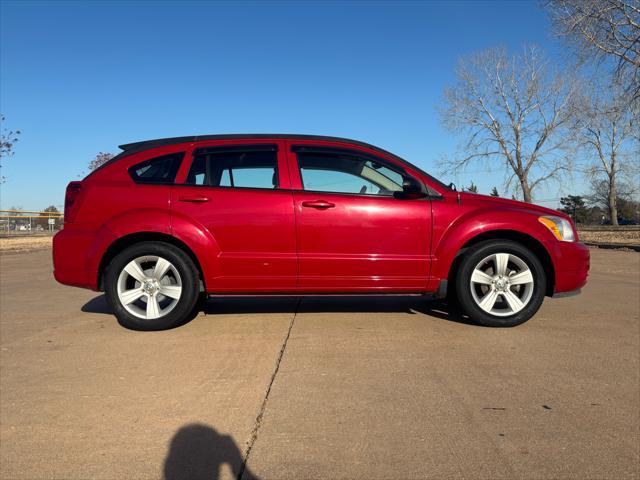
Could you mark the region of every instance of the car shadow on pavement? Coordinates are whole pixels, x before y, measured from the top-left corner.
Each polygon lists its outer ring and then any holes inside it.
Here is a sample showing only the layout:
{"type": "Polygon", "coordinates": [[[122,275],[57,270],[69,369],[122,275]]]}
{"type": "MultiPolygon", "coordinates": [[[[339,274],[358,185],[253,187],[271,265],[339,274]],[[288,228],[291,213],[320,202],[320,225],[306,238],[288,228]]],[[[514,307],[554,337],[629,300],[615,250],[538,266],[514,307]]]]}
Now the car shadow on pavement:
{"type": "Polygon", "coordinates": [[[445,300],[435,300],[420,296],[386,296],[374,295],[352,296],[327,296],[293,297],[210,297],[200,310],[207,315],[266,313],[319,313],[399,313],[422,314],[462,324],[476,325],[454,305],[449,305],[445,300]],[[302,298],[299,304],[298,298],[302,298]]]}
{"type": "Polygon", "coordinates": [[[113,311],[107,302],[104,293],[95,297],[89,301],[81,307],[81,311],[87,313],[92,313],[107,314],[112,315],[113,311]]]}
{"type": "Polygon", "coordinates": [[[215,480],[219,478],[221,467],[225,464],[229,466],[234,478],[241,478],[245,480],[258,480],[258,478],[245,467],[243,456],[231,436],[218,433],[214,428],[204,424],[195,423],[183,426],[175,433],[170,443],[169,451],[165,459],[163,473],[164,480],[215,480]]]}
{"type": "MultiPolygon", "coordinates": [[[[458,309],[457,305],[452,305],[444,300],[434,300],[418,296],[379,296],[375,295],[359,296],[329,296],[301,297],[287,296],[267,297],[211,297],[204,303],[200,307],[193,319],[199,312],[207,315],[244,314],[288,313],[398,313],[421,314],[457,323],[478,326],[458,309]]],[[[112,310],[106,301],[105,295],[103,294],[94,298],[81,307],[81,311],[88,313],[113,314],[112,310]]]]}

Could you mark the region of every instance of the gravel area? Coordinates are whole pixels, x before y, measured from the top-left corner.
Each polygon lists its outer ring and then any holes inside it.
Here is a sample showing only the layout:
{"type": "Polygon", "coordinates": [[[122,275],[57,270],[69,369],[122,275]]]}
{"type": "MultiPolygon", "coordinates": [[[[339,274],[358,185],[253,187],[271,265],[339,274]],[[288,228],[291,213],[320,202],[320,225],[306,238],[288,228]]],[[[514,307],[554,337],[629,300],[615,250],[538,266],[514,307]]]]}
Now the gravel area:
{"type": "Polygon", "coordinates": [[[52,236],[37,236],[31,237],[23,236],[25,237],[5,238],[0,238],[0,252],[4,253],[15,252],[23,252],[44,249],[50,249],[52,242],[52,236]]]}
{"type": "Polygon", "coordinates": [[[640,244],[640,230],[623,230],[619,231],[579,231],[579,236],[582,242],[591,242],[613,244],[632,244],[636,245],[640,244]]]}

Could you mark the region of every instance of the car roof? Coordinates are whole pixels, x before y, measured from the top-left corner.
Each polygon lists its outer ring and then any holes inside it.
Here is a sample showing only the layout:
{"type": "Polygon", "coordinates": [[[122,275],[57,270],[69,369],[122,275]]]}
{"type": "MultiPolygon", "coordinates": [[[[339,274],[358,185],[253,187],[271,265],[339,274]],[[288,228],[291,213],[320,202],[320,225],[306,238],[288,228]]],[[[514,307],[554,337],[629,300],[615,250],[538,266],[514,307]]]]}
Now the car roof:
{"type": "Polygon", "coordinates": [[[356,140],[340,137],[315,135],[297,134],[215,134],[213,135],[204,135],[173,137],[148,140],[124,144],[119,146],[123,151],[122,153],[127,155],[153,148],[182,143],[187,143],[212,140],[225,140],[274,139],[309,140],[343,142],[352,144],[372,149],[396,157],[397,155],[370,144],[356,140]]]}

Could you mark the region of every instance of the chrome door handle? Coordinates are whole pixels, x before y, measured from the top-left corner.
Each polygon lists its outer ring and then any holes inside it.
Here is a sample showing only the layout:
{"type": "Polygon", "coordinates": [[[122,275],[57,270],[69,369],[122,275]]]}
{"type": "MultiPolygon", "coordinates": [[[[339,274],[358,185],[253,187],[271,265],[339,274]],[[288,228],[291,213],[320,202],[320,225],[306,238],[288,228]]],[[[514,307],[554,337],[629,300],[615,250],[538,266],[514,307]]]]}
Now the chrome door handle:
{"type": "Polygon", "coordinates": [[[200,196],[181,196],[177,198],[179,199],[178,200],[182,202],[201,203],[207,202],[210,200],[208,197],[200,196]]]}

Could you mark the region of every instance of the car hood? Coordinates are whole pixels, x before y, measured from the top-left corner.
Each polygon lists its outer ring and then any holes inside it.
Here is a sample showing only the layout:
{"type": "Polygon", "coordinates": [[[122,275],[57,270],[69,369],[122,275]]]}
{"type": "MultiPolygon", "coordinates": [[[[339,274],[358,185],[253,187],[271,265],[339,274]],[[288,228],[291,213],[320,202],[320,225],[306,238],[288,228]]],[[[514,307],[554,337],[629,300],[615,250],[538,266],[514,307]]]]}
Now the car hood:
{"type": "Polygon", "coordinates": [[[528,203],[515,200],[473,193],[471,192],[459,192],[461,205],[470,204],[477,205],[478,207],[495,208],[508,208],[526,211],[536,214],[557,216],[569,219],[571,218],[562,212],[531,203],[528,203]]]}

